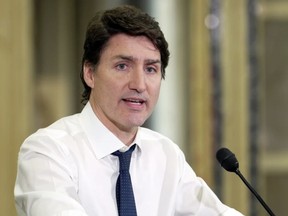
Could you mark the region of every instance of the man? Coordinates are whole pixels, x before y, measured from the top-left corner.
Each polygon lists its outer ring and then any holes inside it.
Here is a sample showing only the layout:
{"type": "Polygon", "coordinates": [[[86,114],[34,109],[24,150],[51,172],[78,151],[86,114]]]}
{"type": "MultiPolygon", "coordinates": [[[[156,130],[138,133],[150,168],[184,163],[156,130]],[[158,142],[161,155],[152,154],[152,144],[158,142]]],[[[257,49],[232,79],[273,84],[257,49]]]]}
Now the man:
{"type": "Polygon", "coordinates": [[[178,216],[185,215],[210,216],[223,215],[236,216],[242,214],[222,204],[201,178],[196,177],[195,173],[187,163],[181,150],[171,140],[156,132],[140,127],[152,112],[158,99],[162,79],[165,77],[165,69],[168,64],[169,54],[168,45],[160,28],[155,20],[148,15],[131,6],[123,6],[97,13],[88,26],[84,48],[81,77],[84,86],[83,101],[86,104],[82,112],[59,120],[47,128],[41,129],[26,139],[20,150],[18,164],[18,171],[15,190],[16,207],[19,215],[40,216],[96,216],[114,216],[118,215],[141,216],[178,216]],[[124,164],[129,165],[124,172],[124,164]],[[129,157],[122,159],[129,153],[129,157]]]}

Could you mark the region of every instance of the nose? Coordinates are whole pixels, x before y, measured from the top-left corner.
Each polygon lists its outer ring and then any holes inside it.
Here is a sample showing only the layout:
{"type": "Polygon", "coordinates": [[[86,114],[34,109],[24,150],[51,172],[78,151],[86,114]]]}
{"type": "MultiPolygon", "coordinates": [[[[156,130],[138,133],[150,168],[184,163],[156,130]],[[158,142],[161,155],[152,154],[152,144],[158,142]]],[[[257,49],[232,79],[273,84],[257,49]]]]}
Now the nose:
{"type": "Polygon", "coordinates": [[[132,90],[138,91],[136,92],[141,93],[145,91],[146,89],[146,81],[145,74],[143,70],[137,69],[139,70],[135,70],[130,74],[129,87],[132,90]]]}

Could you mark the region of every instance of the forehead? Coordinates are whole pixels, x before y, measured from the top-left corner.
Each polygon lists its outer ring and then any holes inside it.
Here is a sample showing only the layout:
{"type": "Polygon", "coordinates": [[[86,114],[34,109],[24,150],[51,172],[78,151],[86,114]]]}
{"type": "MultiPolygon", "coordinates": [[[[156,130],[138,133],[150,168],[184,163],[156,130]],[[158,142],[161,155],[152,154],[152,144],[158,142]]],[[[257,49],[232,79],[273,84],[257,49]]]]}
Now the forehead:
{"type": "Polygon", "coordinates": [[[145,36],[132,36],[124,34],[117,34],[113,36],[112,36],[107,43],[103,51],[102,55],[110,55],[108,56],[115,55],[127,55],[132,56],[135,58],[147,58],[155,60],[160,60],[160,52],[156,46],[152,43],[150,39],[145,36]]]}

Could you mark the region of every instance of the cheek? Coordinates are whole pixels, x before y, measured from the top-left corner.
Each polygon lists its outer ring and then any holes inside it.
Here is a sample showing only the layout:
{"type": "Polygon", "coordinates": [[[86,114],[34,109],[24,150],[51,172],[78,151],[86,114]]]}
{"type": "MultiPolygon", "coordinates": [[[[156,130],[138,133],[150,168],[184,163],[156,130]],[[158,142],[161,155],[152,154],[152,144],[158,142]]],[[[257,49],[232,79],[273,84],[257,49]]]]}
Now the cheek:
{"type": "Polygon", "coordinates": [[[156,93],[157,92],[159,94],[161,87],[162,79],[159,79],[161,80],[157,80],[154,84],[154,88],[156,89],[154,89],[156,93]]]}
{"type": "Polygon", "coordinates": [[[161,81],[159,82],[153,83],[153,85],[151,85],[150,90],[150,96],[154,98],[153,99],[156,103],[159,97],[161,86],[161,81]]]}
{"type": "Polygon", "coordinates": [[[119,80],[114,80],[110,79],[112,80],[99,80],[99,82],[97,83],[95,83],[96,87],[95,89],[97,92],[97,93],[102,99],[103,100],[113,102],[111,101],[115,101],[115,98],[117,98],[121,91],[120,85],[119,84],[119,80]]]}

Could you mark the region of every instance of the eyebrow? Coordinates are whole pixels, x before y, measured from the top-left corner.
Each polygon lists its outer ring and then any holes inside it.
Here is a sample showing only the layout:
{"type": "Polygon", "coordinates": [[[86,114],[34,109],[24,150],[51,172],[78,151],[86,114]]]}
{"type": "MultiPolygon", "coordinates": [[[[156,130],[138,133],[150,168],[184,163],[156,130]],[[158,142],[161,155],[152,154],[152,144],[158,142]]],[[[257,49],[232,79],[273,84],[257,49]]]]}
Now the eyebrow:
{"type": "MultiPolygon", "coordinates": [[[[117,55],[118,56],[114,56],[113,59],[121,59],[131,61],[135,61],[135,58],[133,56],[117,55]]],[[[157,63],[161,64],[161,61],[158,59],[148,59],[144,61],[146,62],[144,63],[153,64],[159,64],[157,63]]]]}
{"type": "Polygon", "coordinates": [[[158,60],[148,59],[148,60],[144,62],[147,62],[149,64],[159,64],[157,63],[161,64],[161,61],[157,59],[158,60]]]}

